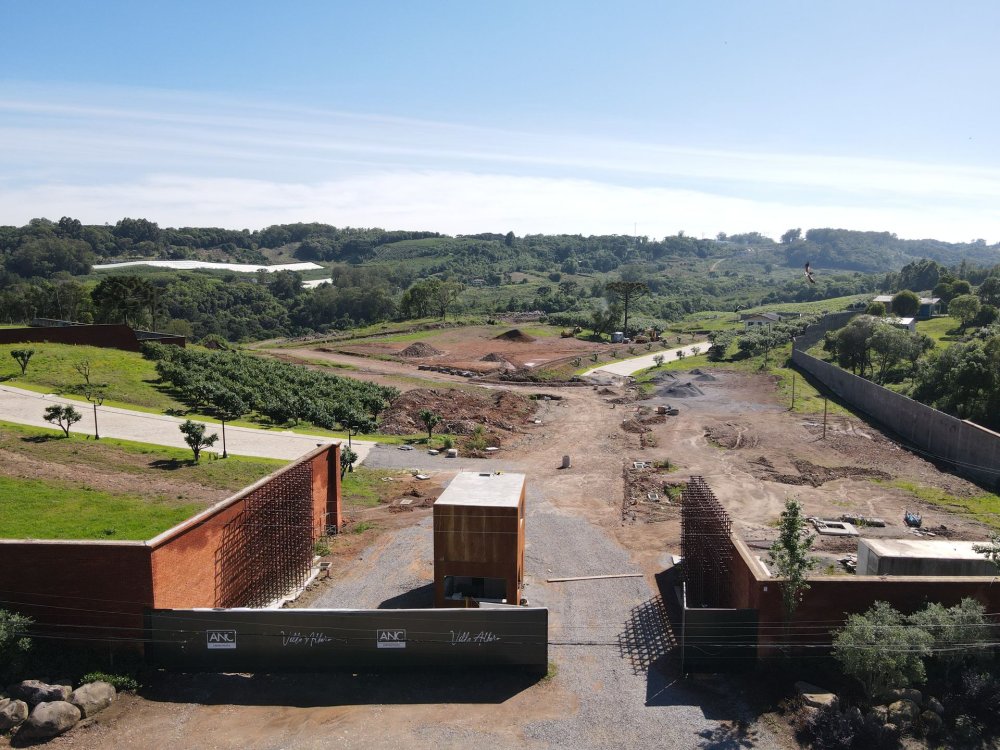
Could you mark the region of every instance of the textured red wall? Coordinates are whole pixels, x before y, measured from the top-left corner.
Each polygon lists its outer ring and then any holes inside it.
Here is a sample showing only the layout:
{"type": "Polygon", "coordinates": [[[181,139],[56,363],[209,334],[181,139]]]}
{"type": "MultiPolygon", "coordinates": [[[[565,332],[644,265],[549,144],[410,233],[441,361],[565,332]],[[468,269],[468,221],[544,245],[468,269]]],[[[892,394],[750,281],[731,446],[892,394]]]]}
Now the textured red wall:
{"type": "MultiPolygon", "coordinates": [[[[339,448],[328,444],[220,504],[148,542],[48,541],[0,540],[0,569],[8,572],[0,586],[0,607],[22,612],[36,620],[39,633],[89,637],[141,639],[145,608],[185,608],[218,606],[219,591],[239,591],[238,581],[219,579],[233,569],[236,576],[246,573],[246,568],[219,566],[220,557],[241,555],[240,545],[249,537],[233,533],[249,503],[266,509],[270,499],[305,485],[310,496],[303,511],[308,539],[301,539],[311,551],[311,542],[323,533],[326,519],[340,521],[339,448]]],[[[270,556],[271,567],[280,570],[281,555],[276,552],[270,556]]],[[[251,575],[265,570],[262,564],[251,570],[251,575]]]]}
{"type": "Polygon", "coordinates": [[[0,585],[0,606],[27,614],[37,622],[39,632],[84,637],[97,633],[125,637],[140,637],[143,624],[143,610],[153,603],[150,550],[143,542],[27,541],[1,540],[0,545],[0,570],[8,571],[0,585]]]}
{"type": "Polygon", "coordinates": [[[866,611],[877,601],[885,601],[903,613],[912,613],[930,602],[938,602],[946,606],[956,605],[963,598],[973,598],[983,604],[988,612],[1000,612],[1000,579],[991,577],[818,576],[809,579],[809,588],[796,611],[790,627],[785,629],[785,616],[781,594],[780,579],[757,578],[748,559],[751,554],[745,546],[736,542],[733,557],[732,585],[735,607],[759,609],[758,655],[763,657],[774,653],[771,645],[785,641],[823,645],[830,643],[832,631],[843,625],[849,615],[866,611]]]}
{"type": "MultiPolygon", "coordinates": [[[[140,350],[140,342],[131,328],[125,325],[108,324],[55,327],[29,327],[13,329],[0,329],[0,344],[35,343],[54,343],[95,346],[136,352],[140,350]]],[[[150,339],[159,343],[185,346],[185,338],[178,336],[167,336],[161,339],[150,339]]]]}

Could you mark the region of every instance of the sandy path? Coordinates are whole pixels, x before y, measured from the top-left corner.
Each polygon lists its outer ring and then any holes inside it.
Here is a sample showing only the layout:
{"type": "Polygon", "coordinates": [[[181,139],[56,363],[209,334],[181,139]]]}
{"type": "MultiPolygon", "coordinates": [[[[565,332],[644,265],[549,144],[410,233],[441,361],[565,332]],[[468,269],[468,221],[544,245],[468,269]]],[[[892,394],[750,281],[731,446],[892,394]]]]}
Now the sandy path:
{"type": "MultiPolygon", "coordinates": [[[[178,426],[186,420],[164,415],[133,411],[114,407],[104,406],[98,408],[98,425],[101,436],[124,439],[172,447],[187,448],[178,426]]],[[[278,432],[231,426],[226,426],[226,445],[228,452],[238,455],[292,460],[306,454],[320,444],[342,442],[333,438],[299,434],[290,431],[278,432]]],[[[82,416],[82,420],[74,425],[70,432],[93,435],[94,429],[94,416],[91,404],[63,399],[53,394],[41,394],[4,385],[0,387],[0,420],[41,427],[53,427],[42,416],[44,409],[51,404],[67,404],[75,406],[82,416]]],[[[362,461],[374,443],[355,440],[351,443],[362,461]]],[[[217,425],[209,423],[209,430],[221,432],[217,425]]],[[[215,446],[221,454],[221,439],[215,446]]]]}

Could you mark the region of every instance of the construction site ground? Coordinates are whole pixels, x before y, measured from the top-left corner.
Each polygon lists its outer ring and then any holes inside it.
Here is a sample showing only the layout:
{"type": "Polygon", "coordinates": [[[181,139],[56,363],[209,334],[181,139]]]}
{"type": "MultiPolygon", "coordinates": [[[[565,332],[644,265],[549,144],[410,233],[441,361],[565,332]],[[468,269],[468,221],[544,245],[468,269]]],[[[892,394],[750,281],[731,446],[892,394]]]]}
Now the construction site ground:
{"type": "MultiPolygon", "coordinates": [[[[532,391],[561,398],[537,401],[537,412],[519,419],[500,450],[488,458],[430,456],[426,450],[381,446],[371,451],[365,466],[380,469],[381,501],[355,513],[373,526],[357,535],[348,530],[333,541],[331,577],[316,580],[294,606],[376,607],[423,606],[429,602],[432,556],[429,502],[459,469],[522,470],[529,478],[525,597],[550,609],[550,676],[541,680],[510,673],[328,674],[284,676],[152,674],[141,698],[130,698],[86,728],[50,742],[52,747],[159,747],[165,744],[211,748],[351,747],[638,748],[794,747],[785,728],[755,708],[752,683],[729,681],[711,686],[678,678],[670,655],[675,643],[665,612],[677,606],[668,582],[672,555],[680,555],[680,508],[671,498],[690,475],[702,475],[731,514],[736,532],[762,551],[776,535],[775,522],[788,496],[800,499],[809,515],[835,517],[851,511],[886,519],[887,529],[863,529],[863,534],[908,535],[901,518],[906,509],[922,512],[925,529],[960,538],[983,539],[987,531],[973,520],[922,502],[894,482],[904,481],[963,497],[983,491],[903,449],[857,417],[829,418],[823,439],[822,415],[796,413],[779,401],[770,376],[709,370],[664,376],[648,399],[622,384],[532,391]],[[549,583],[548,578],[635,573],[640,577],[549,583]],[[564,454],[571,456],[571,468],[560,468],[564,454]],[[412,479],[415,470],[430,478],[412,479]]],[[[856,547],[856,540],[820,538],[816,547],[831,560],[856,547]]]]}

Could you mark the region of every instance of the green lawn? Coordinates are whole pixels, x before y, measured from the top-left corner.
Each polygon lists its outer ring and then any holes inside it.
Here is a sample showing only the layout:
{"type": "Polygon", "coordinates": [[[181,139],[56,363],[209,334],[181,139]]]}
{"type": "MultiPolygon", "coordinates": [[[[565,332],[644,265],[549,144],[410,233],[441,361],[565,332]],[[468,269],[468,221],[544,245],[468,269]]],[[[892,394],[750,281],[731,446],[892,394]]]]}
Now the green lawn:
{"type": "Polygon", "coordinates": [[[873,294],[859,294],[799,303],[773,303],[745,309],[740,311],[740,314],[774,311],[781,311],[796,312],[804,314],[816,314],[826,311],[832,312],[847,309],[851,304],[862,301],[867,302],[872,298],[873,294]]]}
{"type": "Polygon", "coordinates": [[[105,348],[59,344],[30,344],[0,345],[0,373],[14,376],[7,380],[10,385],[41,392],[64,392],[70,397],[74,391],[79,394],[85,380],[74,367],[84,362],[90,362],[91,383],[107,383],[108,405],[162,412],[168,409],[183,409],[184,405],[155,384],[159,380],[154,364],[137,353],[105,348]],[[33,349],[34,353],[23,377],[18,365],[9,353],[15,349],[33,349]]]}
{"type": "Polygon", "coordinates": [[[171,475],[179,480],[216,488],[236,491],[288,464],[285,460],[231,455],[226,459],[216,459],[206,456],[197,464],[189,464],[192,451],[112,438],[103,438],[99,441],[74,433],[66,440],[60,430],[28,426],[0,421],[0,449],[16,453],[42,461],[71,465],[85,464],[99,470],[134,474],[139,476],[161,471],[150,466],[152,462],[170,463],[171,475]]]}
{"type": "Polygon", "coordinates": [[[936,347],[945,348],[958,341],[962,341],[964,337],[957,332],[961,322],[950,316],[943,316],[925,320],[916,321],[916,331],[926,335],[934,340],[936,347]]]}
{"type": "Polygon", "coordinates": [[[76,435],[66,439],[60,431],[0,422],[0,450],[21,456],[43,466],[64,466],[77,472],[82,465],[102,474],[118,474],[134,478],[127,483],[140,492],[111,492],[88,486],[85,471],[77,481],[0,476],[0,497],[7,499],[0,506],[0,538],[143,540],[150,538],[184,520],[205,507],[204,499],[193,500],[187,489],[193,485],[234,493],[286,465],[287,461],[236,456],[225,459],[204,458],[197,464],[190,463],[191,451],[107,438],[97,441],[76,435]],[[176,493],[151,495],[141,493],[145,478],[176,478],[176,493]]]}
{"type": "Polygon", "coordinates": [[[23,479],[0,476],[0,495],[17,500],[0,504],[0,538],[145,540],[152,537],[190,517],[204,506],[195,503],[176,504],[161,498],[151,499],[135,494],[113,494],[92,489],[76,483],[48,480],[23,479]]]}

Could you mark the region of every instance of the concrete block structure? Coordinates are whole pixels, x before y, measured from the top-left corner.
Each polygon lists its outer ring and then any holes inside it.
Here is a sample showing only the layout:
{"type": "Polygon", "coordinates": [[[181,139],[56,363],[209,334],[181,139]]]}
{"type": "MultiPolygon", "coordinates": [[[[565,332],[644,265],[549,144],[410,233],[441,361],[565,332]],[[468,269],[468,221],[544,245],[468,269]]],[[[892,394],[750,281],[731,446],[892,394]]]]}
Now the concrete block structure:
{"type": "Polygon", "coordinates": [[[857,575],[886,576],[992,576],[997,572],[992,563],[982,554],[973,550],[974,542],[964,541],[916,539],[859,539],[857,575]]]}
{"type": "Polygon", "coordinates": [[[516,605],[520,602],[523,583],[525,526],[525,475],[517,473],[488,473],[462,472],[456,476],[434,504],[434,579],[435,607],[477,606],[481,603],[516,605]]]}

